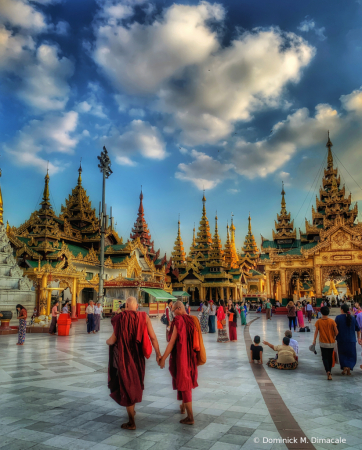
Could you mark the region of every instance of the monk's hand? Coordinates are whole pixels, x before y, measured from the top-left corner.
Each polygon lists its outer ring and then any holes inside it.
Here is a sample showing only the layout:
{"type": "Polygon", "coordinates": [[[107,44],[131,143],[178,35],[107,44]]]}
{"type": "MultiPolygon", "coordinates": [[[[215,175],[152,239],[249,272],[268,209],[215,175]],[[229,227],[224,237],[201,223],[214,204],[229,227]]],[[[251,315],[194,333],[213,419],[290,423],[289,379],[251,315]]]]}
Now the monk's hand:
{"type": "Polygon", "coordinates": [[[160,368],[163,369],[165,366],[165,362],[164,358],[161,358],[158,363],[160,368]]]}

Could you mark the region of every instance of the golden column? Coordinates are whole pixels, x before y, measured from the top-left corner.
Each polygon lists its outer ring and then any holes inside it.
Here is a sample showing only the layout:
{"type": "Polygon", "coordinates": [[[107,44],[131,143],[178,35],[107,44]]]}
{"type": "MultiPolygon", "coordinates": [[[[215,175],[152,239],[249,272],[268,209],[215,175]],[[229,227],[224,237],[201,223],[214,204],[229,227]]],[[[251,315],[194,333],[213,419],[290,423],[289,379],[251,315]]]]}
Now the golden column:
{"type": "Polygon", "coordinates": [[[47,302],[46,315],[48,316],[50,315],[51,307],[51,298],[52,290],[48,290],[47,293],[47,302]]]}
{"type": "Polygon", "coordinates": [[[322,296],[322,282],[321,271],[321,267],[315,264],[314,271],[315,286],[316,296],[317,298],[321,298],[322,296]]]}
{"type": "Polygon", "coordinates": [[[282,299],[286,299],[287,297],[287,292],[286,277],[286,273],[285,269],[281,269],[280,273],[281,285],[281,293],[282,299]]]}
{"type": "Polygon", "coordinates": [[[224,289],[222,286],[220,289],[220,299],[223,300],[224,300],[224,289]]]}
{"type": "Polygon", "coordinates": [[[46,311],[45,304],[47,301],[47,290],[46,292],[47,284],[47,273],[44,273],[41,280],[41,288],[39,292],[40,293],[39,298],[39,314],[42,315],[46,314],[46,311]]]}
{"type": "Polygon", "coordinates": [[[74,276],[73,281],[72,291],[71,308],[71,317],[72,321],[77,321],[76,309],[76,305],[77,301],[76,302],[77,294],[77,280],[74,276]]]}
{"type": "Polygon", "coordinates": [[[267,295],[268,297],[272,297],[270,282],[270,272],[268,271],[266,271],[266,289],[267,295]]]}

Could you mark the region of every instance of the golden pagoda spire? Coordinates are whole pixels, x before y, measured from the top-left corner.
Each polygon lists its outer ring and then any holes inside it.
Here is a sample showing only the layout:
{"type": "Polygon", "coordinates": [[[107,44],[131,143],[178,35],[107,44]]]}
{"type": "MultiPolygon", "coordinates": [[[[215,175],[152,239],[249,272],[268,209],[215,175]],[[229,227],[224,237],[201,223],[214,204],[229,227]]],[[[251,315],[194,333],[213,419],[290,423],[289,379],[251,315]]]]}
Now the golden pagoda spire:
{"type": "Polygon", "coordinates": [[[327,167],[327,170],[333,169],[333,157],[332,153],[331,148],[333,145],[330,139],[329,133],[329,129],[328,131],[328,140],[326,146],[328,149],[327,167]]]}
{"type": "Polygon", "coordinates": [[[184,250],[184,245],[181,237],[180,224],[180,218],[178,221],[178,233],[175,241],[174,250],[172,253],[172,258],[176,267],[181,265],[185,263],[186,259],[186,254],[184,250]]]}
{"type": "Polygon", "coordinates": [[[287,213],[286,209],[285,192],[284,187],[284,183],[282,180],[282,189],[281,196],[282,194],[281,207],[281,214],[285,214],[287,213]]]}
{"type": "MultiPolygon", "coordinates": [[[[1,187],[0,188],[0,225],[3,225],[3,200],[2,196],[1,187]]],[[[0,171],[0,178],[2,174],[1,168],[0,171]]]]}
{"type": "Polygon", "coordinates": [[[242,248],[242,251],[246,256],[251,257],[257,257],[260,253],[255,240],[254,236],[252,232],[251,221],[251,216],[249,211],[248,224],[248,233],[245,238],[244,245],[242,248]]]}
{"type": "Polygon", "coordinates": [[[232,245],[230,239],[229,226],[227,222],[227,236],[224,253],[225,258],[225,262],[227,266],[228,269],[232,268],[236,268],[238,267],[237,262],[237,256],[236,259],[232,249],[232,245]]]}
{"type": "Polygon", "coordinates": [[[80,162],[80,166],[78,170],[79,173],[78,178],[78,186],[81,186],[82,182],[81,174],[82,172],[81,160],[80,162]]]}
{"type": "Polygon", "coordinates": [[[42,205],[42,209],[50,209],[51,207],[49,189],[49,181],[50,177],[49,176],[49,172],[47,168],[47,173],[45,177],[45,184],[43,194],[43,198],[41,203],[40,204],[42,205]]]}
{"type": "Polygon", "coordinates": [[[224,253],[222,249],[221,241],[218,232],[218,219],[217,214],[216,212],[215,221],[215,231],[212,243],[212,250],[209,258],[211,262],[219,264],[223,264],[224,262],[224,253]]]}
{"type": "Polygon", "coordinates": [[[199,226],[197,236],[195,240],[195,244],[190,250],[190,258],[198,254],[202,254],[203,256],[202,260],[206,261],[207,260],[212,248],[212,238],[208,219],[206,215],[206,198],[204,192],[203,196],[202,201],[203,202],[202,215],[199,226]]]}

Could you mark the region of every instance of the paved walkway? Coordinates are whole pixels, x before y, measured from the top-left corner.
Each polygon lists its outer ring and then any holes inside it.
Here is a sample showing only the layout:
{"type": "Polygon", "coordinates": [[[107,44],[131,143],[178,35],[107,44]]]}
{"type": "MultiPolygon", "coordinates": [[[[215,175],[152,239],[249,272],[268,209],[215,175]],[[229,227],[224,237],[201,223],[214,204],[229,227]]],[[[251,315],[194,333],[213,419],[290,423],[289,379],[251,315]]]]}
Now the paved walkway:
{"type": "MultiPolygon", "coordinates": [[[[276,439],[281,437],[266,403],[248,360],[243,328],[238,326],[238,343],[216,344],[216,335],[205,335],[208,363],[199,369],[199,387],[194,392],[195,427],[181,425],[178,404],[168,371],[159,369],[153,356],[147,362],[144,402],[137,406],[137,431],[120,430],[120,424],[126,419],[125,410],[109,398],[107,386],[108,349],[104,343],[111,333],[110,320],[101,321],[102,332],[96,335],[86,335],[84,320],[73,325],[70,337],[53,337],[46,335],[27,335],[24,347],[16,347],[17,336],[0,336],[0,448],[8,450],[22,449],[53,450],[58,448],[74,450],[81,449],[105,450],[126,449],[154,450],[173,449],[229,450],[250,449],[280,450],[293,447],[273,442],[263,443],[263,438],[276,439]]],[[[280,396],[279,405],[289,409],[293,419],[308,438],[346,438],[345,444],[315,443],[314,449],[362,449],[362,372],[359,368],[362,348],[358,347],[359,361],[352,377],[342,377],[337,367],[332,382],[326,380],[320,356],[312,354],[308,349],[313,337],[313,332],[296,334],[300,347],[300,365],[296,371],[278,371],[264,367],[272,384],[265,383],[266,391],[270,385],[269,398],[274,394],[280,396]]],[[[267,323],[264,316],[249,314],[248,321],[260,317],[250,325],[251,338],[256,334],[273,343],[279,343],[286,329],[287,317],[275,317],[267,323]]],[[[166,347],[164,326],[158,320],[152,319],[162,350],[166,347]]],[[[274,355],[270,349],[265,349],[265,360],[274,355]]]]}

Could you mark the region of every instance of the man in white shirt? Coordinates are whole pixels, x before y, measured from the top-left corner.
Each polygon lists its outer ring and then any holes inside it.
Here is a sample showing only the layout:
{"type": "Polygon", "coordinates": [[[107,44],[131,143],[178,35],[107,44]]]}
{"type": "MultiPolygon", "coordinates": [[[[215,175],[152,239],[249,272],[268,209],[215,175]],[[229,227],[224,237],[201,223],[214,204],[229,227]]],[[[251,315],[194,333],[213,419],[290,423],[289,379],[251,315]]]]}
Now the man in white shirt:
{"type": "Polygon", "coordinates": [[[289,330],[287,330],[284,335],[290,339],[290,343],[289,344],[293,349],[298,357],[299,350],[299,346],[297,341],[293,339],[292,338],[292,332],[289,330]]]}
{"type": "Polygon", "coordinates": [[[87,331],[89,335],[91,332],[95,333],[94,313],[94,302],[90,300],[89,304],[86,309],[86,313],[87,331]]]}
{"type": "Polygon", "coordinates": [[[216,309],[217,309],[212,300],[211,301],[210,299],[209,304],[207,311],[209,315],[208,322],[209,329],[209,333],[214,333],[216,332],[215,325],[215,321],[216,309]]]}

